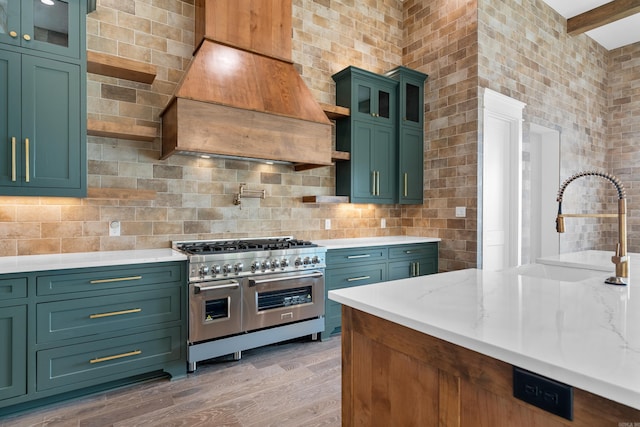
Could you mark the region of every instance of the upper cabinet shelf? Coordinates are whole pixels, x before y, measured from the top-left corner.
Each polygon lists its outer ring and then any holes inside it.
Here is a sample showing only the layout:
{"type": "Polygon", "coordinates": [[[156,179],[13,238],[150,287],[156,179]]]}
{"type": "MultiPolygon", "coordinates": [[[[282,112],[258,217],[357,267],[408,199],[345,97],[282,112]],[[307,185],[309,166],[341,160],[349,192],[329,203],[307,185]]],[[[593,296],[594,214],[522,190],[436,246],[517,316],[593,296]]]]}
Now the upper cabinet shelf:
{"type": "Polygon", "coordinates": [[[91,73],[118,78],[144,83],[151,84],[154,80],[156,76],[156,66],[138,61],[98,52],[87,51],[87,71],[91,73]]]}

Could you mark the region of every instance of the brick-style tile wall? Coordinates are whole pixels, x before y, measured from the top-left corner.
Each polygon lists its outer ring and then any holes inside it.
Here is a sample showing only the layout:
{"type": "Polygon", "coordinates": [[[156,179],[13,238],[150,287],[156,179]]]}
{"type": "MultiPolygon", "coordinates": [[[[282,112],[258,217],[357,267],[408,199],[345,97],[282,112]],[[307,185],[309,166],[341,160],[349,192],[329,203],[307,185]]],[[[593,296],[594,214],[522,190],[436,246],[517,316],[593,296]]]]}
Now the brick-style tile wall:
{"type": "MultiPolygon", "coordinates": [[[[609,54],[608,68],[609,78],[609,92],[608,161],[611,172],[620,178],[625,186],[627,193],[627,222],[629,251],[640,252],[640,153],[639,149],[640,137],[640,42],[632,45],[612,50],[609,54]]],[[[614,237],[607,240],[613,241],[614,237]]]]}
{"type": "Polygon", "coordinates": [[[477,5],[476,0],[462,1],[436,0],[425,2],[418,0],[405,0],[403,60],[406,66],[419,70],[429,75],[425,88],[425,200],[423,206],[403,208],[402,224],[407,235],[434,236],[442,238],[439,256],[441,270],[453,270],[476,266],[477,250],[477,200],[478,64],[477,5]],[[467,207],[467,218],[455,218],[455,206],[467,207]]]}

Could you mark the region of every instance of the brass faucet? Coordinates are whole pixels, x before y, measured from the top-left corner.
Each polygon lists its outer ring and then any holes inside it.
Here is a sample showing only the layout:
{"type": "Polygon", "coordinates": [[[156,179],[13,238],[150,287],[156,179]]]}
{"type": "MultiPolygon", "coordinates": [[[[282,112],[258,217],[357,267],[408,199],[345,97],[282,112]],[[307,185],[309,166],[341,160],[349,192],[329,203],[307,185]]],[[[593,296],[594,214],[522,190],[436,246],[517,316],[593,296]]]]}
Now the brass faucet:
{"type": "Polygon", "coordinates": [[[608,277],[604,283],[616,285],[626,285],[627,283],[624,279],[628,278],[629,272],[628,265],[629,261],[627,253],[626,211],[626,193],[623,185],[618,178],[610,174],[596,171],[585,171],[574,174],[569,178],[560,186],[557,197],[558,207],[558,214],[556,220],[556,229],[558,233],[564,233],[564,217],[618,217],[618,234],[619,236],[614,256],[610,259],[615,265],[615,277],[608,277]],[[601,177],[611,182],[615,187],[618,193],[618,214],[562,214],[562,207],[563,195],[566,188],[572,181],[585,176],[596,176],[601,177]]]}

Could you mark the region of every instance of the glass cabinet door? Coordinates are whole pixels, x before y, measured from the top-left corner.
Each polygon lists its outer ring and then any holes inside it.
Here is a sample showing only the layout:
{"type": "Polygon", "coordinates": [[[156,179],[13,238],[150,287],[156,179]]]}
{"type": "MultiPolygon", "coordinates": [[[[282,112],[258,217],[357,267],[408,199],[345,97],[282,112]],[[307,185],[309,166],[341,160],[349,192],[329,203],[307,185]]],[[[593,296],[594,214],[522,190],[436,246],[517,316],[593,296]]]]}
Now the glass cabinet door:
{"type": "Polygon", "coordinates": [[[405,101],[404,106],[404,115],[403,120],[417,124],[421,123],[423,111],[421,104],[421,94],[420,87],[411,83],[407,82],[404,87],[404,95],[405,101]]]}
{"type": "Polygon", "coordinates": [[[79,49],[80,7],[78,1],[62,0],[22,0],[22,24],[21,45],[27,48],[77,58],[80,54],[79,49]]]}
{"type": "Polygon", "coordinates": [[[20,17],[20,1],[10,0],[0,0],[0,43],[16,45],[20,45],[21,38],[20,17]]]}

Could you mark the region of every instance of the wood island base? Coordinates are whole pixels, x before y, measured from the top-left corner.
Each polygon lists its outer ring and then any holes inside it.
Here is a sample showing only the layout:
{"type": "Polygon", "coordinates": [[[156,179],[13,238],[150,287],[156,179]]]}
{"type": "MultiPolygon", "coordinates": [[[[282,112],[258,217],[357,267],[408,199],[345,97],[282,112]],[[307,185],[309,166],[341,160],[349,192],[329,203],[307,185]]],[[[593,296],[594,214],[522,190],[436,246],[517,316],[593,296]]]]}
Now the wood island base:
{"type": "Polygon", "coordinates": [[[617,427],[640,423],[640,411],[582,390],[573,387],[573,421],[554,415],[513,397],[513,370],[512,365],[349,307],[342,307],[342,426],[434,426],[489,427],[504,426],[557,427],[564,426],[617,427]]]}

